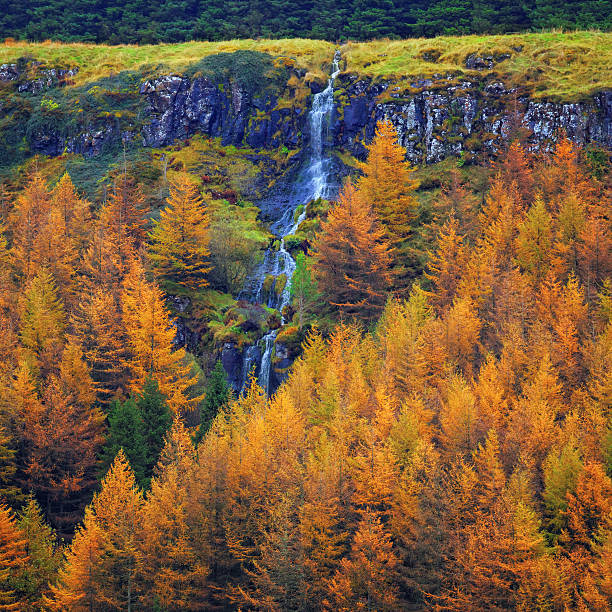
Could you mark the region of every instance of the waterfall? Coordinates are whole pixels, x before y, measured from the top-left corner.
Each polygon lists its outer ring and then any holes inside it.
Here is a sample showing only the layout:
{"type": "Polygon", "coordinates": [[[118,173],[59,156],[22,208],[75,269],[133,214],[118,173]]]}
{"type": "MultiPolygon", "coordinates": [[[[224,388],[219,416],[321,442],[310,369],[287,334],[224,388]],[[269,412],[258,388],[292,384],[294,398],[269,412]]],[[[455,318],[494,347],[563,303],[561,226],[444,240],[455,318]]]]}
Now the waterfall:
{"type": "MultiPolygon", "coordinates": [[[[262,262],[247,280],[239,298],[261,303],[264,298],[264,281],[268,275],[278,276],[284,274],[287,280],[281,295],[275,298],[273,290],[267,300],[267,306],[276,308],[281,311],[290,303],[291,279],[297,265],[285,246],[285,237],[296,232],[299,226],[306,218],[308,202],[320,198],[328,198],[334,195],[331,179],[332,161],[328,151],[329,135],[329,126],[334,106],[333,89],[334,81],[339,73],[340,52],[336,51],[333,59],[331,75],[326,88],[313,96],[312,105],[308,119],[310,142],[300,172],[291,192],[291,196],[281,216],[272,226],[272,230],[280,240],[278,250],[268,248],[262,262]],[[298,218],[294,219],[296,209],[301,205],[303,209],[298,218]]],[[[279,329],[268,332],[260,341],[263,351],[259,368],[256,372],[259,384],[268,394],[270,390],[270,373],[275,340],[279,329]]],[[[243,388],[253,365],[257,364],[259,348],[254,346],[246,349],[243,358],[243,388]]],[[[286,323],[283,317],[282,324],[286,323]]]]}

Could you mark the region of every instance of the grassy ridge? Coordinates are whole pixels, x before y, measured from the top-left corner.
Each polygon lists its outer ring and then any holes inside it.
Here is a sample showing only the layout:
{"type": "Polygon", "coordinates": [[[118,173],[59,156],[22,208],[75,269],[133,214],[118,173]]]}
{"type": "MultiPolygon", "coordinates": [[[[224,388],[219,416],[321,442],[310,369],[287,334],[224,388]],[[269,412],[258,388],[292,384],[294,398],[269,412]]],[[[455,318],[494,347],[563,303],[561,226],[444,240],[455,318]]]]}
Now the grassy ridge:
{"type": "Polygon", "coordinates": [[[48,63],[69,66],[79,65],[81,72],[74,78],[76,85],[81,84],[107,76],[111,73],[127,70],[135,70],[162,65],[171,71],[180,71],[209,55],[240,50],[253,50],[276,56],[284,55],[295,58],[298,66],[307,70],[320,71],[322,66],[330,61],[335,49],[334,44],[323,41],[302,39],[270,40],[251,40],[247,39],[221,42],[194,42],[171,44],[147,45],[122,45],[112,46],[81,43],[70,43],[50,42],[36,43],[18,42],[0,45],[0,63],[12,62],[23,56],[30,56],[48,63]]]}
{"type": "MultiPolygon", "coordinates": [[[[482,74],[496,72],[511,84],[526,86],[535,96],[571,100],[586,96],[600,90],[612,88],[612,33],[590,32],[545,32],[513,35],[447,37],[393,41],[383,40],[364,43],[346,43],[342,48],[346,71],[374,77],[403,77],[426,76],[442,72],[473,73],[465,67],[465,59],[469,54],[488,55],[511,54],[510,58],[498,64],[492,71],[486,69],[482,74]]],[[[109,46],[88,44],[65,44],[53,42],[4,44],[0,46],[0,64],[28,55],[52,64],[77,65],[81,68],[75,83],[80,84],[123,70],[137,70],[162,64],[167,70],[178,71],[208,55],[216,53],[247,49],[295,58],[298,66],[320,77],[326,72],[336,45],[323,41],[300,39],[279,40],[236,40],[224,42],[197,42],[140,46],[132,45],[109,46]]]]}
{"type": "Polygon", "coordinates": [[[342,51],[350,70],[374,76],[423,76],[448,71],[469,74],[473,72],[465,68],[465,58],[472,53],[482,56],[508,54],[510,58],[498,64],[493,71],[504,76],[507,84],[528,86],[535,97],[543,96],[567,100],[575,99],[605,89],[612,89],[612,33],[588,32],[562,33],[558,31],[515,35],[444,37],[395,41],[375,41],[367,43],[348,43],[342,51]],[[423,57],[436,57],[436,62],[426,61],[423,57]]]}

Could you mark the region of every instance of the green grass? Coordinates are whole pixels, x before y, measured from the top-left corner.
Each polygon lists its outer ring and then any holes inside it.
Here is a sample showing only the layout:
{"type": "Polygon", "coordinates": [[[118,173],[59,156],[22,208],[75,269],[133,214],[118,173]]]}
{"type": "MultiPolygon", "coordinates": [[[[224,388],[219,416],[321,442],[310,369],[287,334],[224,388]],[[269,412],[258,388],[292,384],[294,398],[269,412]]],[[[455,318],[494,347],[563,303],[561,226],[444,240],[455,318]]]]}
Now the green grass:
{"type": "Polygon", "coordinates": [[[285,56],[294,58],[297,66],[311,72],[320,72],[323,65],[330,62],[333,55],[335,46],[328,42],[303,39],[280,40],[235,40],[223,42],[192,42],[176,44],[144,45],[125,45],[111,46],[80,43],[67,44],[56,42],[31,43],[25,42],[4,43],[0,45],[0,64],[12,62],[23,56],[30,56],[53,65],[72,66],[79,65],[80,71],[74,80],[77,85],[125,70],[140,70],[163,65],[167,70],[180,71],[212,54],[242,50],[251,50],[267,53],[273,56],[285,56]]]}
{"type": "Polygon", "coordinates": [[[590,32],[546,32],[515,35],[444,37],[395,41],[377,41],[366,43],[349,43],[343,47],[343,56],[347,61],[347,70],[375,77],[405,77],[428,76],[439,73],[477,74],[465,68],[465,58],[471,54],[484,55],[510,54],[511,58],[497,64],[492,70],[484,70],[478,74],[496,73],[508,84],[525,88],[535,97],[547,97],[566,100],[578,99],[604,89],[612,89],[612,33],[590,32]],[[437,57],[435,62],[425,60],[424,56],[437,57]]]}
{"type": "MultiPolygon", "coordinates": [[[[535,97],[547,97],[566,100],[579,99],[600,90],[612,88],[612,33],[592,32],[552,32],[509,35],[424,38],[395,41],[384,40],[361,43],[347,43],[341,47],[346,71],[368,76],[400,79],[444,73],[469,75],[475,73],[465,68],[465,58],[472,53],[483,55],[509,53],[512,57],[479,74],[496,73],[509,84],[522,86],[535,97]],[[427,57],[437,57],[436,61],[428,61],[427,57]]],[[[212,54],[240,50],[253,50],[293,59],[296,66],[309,72],[308,78],[322,78],[327,72],[335,47],[334,43],[303,39],[279,40],[236,40],[224,42],[194,42],[177,44],[108,46],[78,43],[68,44],[53,42],[35,43],[19,42],[0,45],[0,63],[11,62],[22,56],[31,56],[54,65],[79,66],[81,70],[75,79],[77,85],[125,70],[152,70],[181,71],[212,54]]]]}

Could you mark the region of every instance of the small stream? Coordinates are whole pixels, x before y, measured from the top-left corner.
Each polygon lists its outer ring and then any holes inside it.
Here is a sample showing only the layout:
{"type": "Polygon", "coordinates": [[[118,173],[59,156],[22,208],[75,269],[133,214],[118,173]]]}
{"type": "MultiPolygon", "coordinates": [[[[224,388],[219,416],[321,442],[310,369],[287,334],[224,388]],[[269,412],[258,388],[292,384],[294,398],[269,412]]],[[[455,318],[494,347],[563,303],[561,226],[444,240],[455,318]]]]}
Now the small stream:
{"type": "MultiPolygon", "coordinates": [[[[284,237],[295,233],[299,225],[306,218],[308,202],[320,198],[330,198],[335,196],[336,185],[332,175],[332,159],[330,153],[330,124],[334,108],[333,88],[335,79],[339,73],[340,52],[338,50],[333,57],[332,71],[327,87],[319,93],[313,95],[312,107],[309,113],[308,122],[310,136],[308,148],[286,204],[280,208],[280,217],[272,222],[271,230],[279,238],[279,249],[271,248],[267,250],[262,261],[248,278],[238,298],[255,303],[263,303],[267,306],[281,311],[290,303],[291,279],[296,266],[294,259],[285,247],[284,237]],[[264,282],[269,275],[277,276],[285,274],[287,281],[279,296],[273,289],[264,295],[264,282]],[[294,220],[295,212],[299,206],[303,206],[300,216],[294,220]]],[[[254,366],[259,383],[266,393],[270,393],[270,376],[275,342],[279,329],[275,329],[263,336],[258,343],[245,349],[243,356],[242,373],[242,387],[243,389],[254,366]]],[[[283,317],[282,324],[286,323],[283,317]]]]}

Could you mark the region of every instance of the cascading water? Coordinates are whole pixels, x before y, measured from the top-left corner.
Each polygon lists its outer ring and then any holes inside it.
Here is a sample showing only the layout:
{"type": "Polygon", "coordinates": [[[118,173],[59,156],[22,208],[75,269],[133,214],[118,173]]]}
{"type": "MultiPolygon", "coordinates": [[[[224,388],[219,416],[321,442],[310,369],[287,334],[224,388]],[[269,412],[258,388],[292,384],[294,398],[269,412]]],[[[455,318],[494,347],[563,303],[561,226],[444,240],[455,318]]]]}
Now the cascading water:
{"type": "MultiPolygon", "coordinates": [[[[332,72],[326,88],[313,96],[312,107],[309,114],[310,143],[301,170],[291,192],[291,196],[280,218],[273,224],[271,229],[280,239],[279,248],[266,251],[263,261],[249,278],[239,297],[254,302],[261,303],[265,298],[267,306],[276,308],[281,312],[290,302],[291,280],[296,264],[290,253],[285,249],[285,237],[295,233],[302,222],[306,218],[308,202],[320,198],[328,198],[332,196],[333,184],[331,180],[332,160],[327,150],[329,139],[329,126],[334,106],[333,89],[334,81],[339,72],[340,51],[336,51],[332,65],[332,72]],[[277,277],[283,274],[287,280],[282,292],[278,297],[275,291],[270,291],[266,299],[264,292],[264,281],[270,275],[277,277]],[[294,220],[295,211],[300,204],[304,208],[298,218],[294,220]]],[[[256,345],[247,348],[244,353],[242,372],[242,389],[245,384],[252,369],[257,363],[261,354],[258,381],[267,394],[270,390],[270,379],[271,363],[275,340],[279,329],[268,332],[260,341],[261,349],[256,345]]]]}

